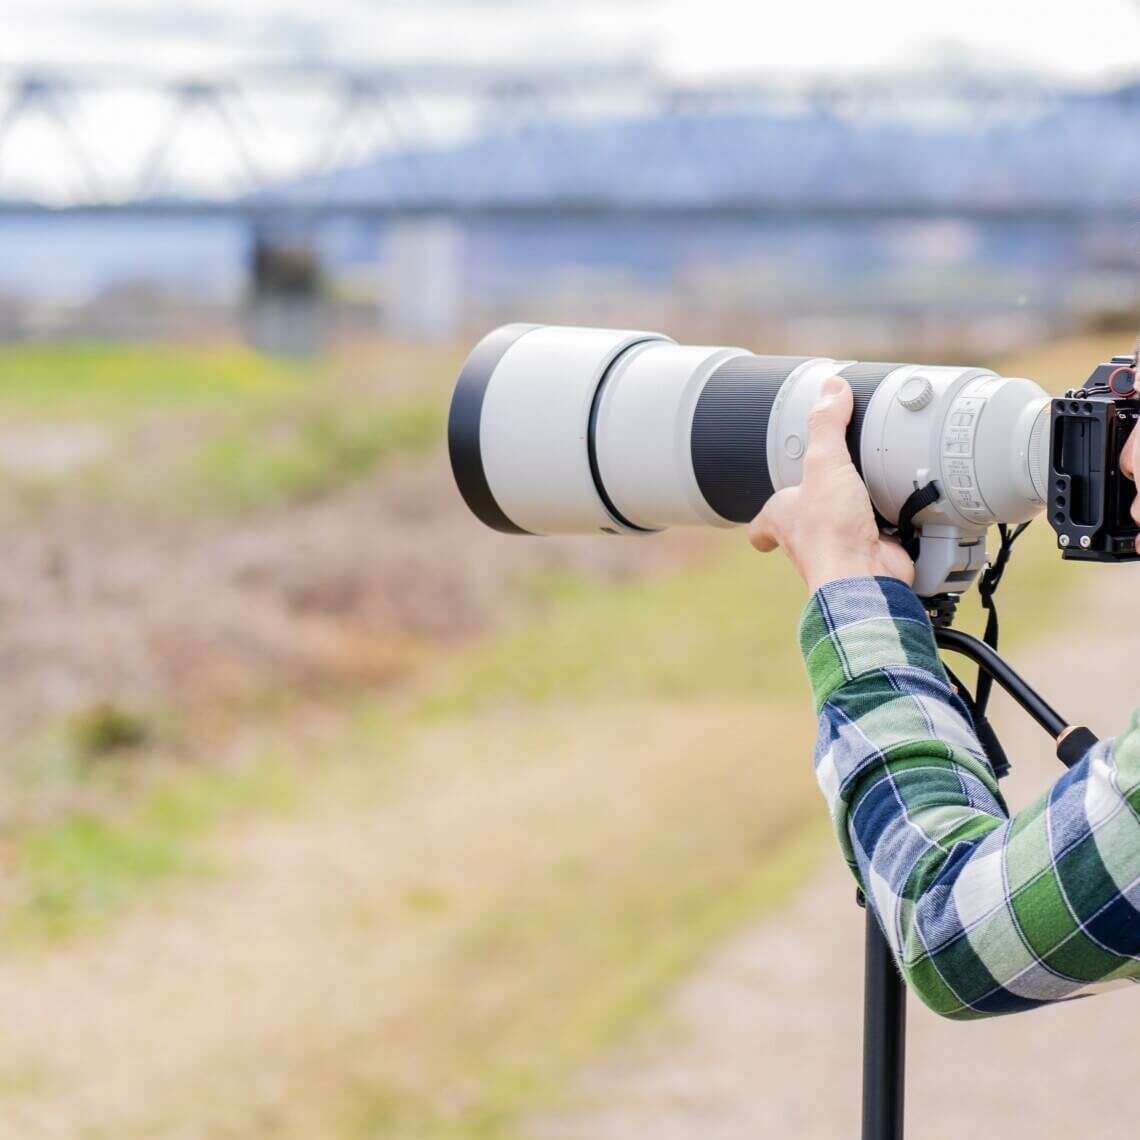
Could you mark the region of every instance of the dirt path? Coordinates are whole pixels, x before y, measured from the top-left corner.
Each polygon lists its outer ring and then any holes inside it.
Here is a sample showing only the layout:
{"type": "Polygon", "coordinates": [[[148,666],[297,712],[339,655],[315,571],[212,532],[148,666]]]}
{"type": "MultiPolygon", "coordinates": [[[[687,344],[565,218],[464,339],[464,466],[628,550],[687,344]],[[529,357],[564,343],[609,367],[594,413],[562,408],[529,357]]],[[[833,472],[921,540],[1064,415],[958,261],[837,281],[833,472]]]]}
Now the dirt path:
{"type": "Polygon", "coordinates": [[[322,778],[294,813],[252,824],[218,843],[219,876],[182,884],[100,935],[41,954],[0,956],[0,1140],[406,1140],[410,1137],[501,1135],[464,1122],[524,1075],[561,1074],[596,1053],[600,1019],[647,999],[675,973],[651,960],[701,921],[706,899],[753,873],[756,848],[778,851],[813,800],[809,781],[796,773],[777,785],[760,778],[752,741],[780,730],[780,714],[738,697],[735,701],[624,704],[609,707],[520,710],[442,725],[418,735],[394,771],[378,743],[371,770],[365,757],[322,778]],[[633,746],[626,730],[630,719],[642,726],[633,746]]]}
{"type": "MultiPolygon", "coordinates": [[[[852,885],[834,859],[780,920],[747,931],[713,954],[671,999],[664,1022],[582,1075],[565,1112],[533,1122],[527,1140],[749,1140],[770,1137],[825,1140],[858,1136],[862,943],[861,915],[852,904],[852,885]]],[[[1125,991],[1024,1016],[972,1024],[945,1023],[912,1002],[909,1026],[908,1133],[924,1140],[955,1140],[962,1136],[1029,1136],[1036,1140],[1088,1136],[1106,1140],[1136,1136],[1137,1125],[1127,1107],[1140,1074],[1140,992],[1125,991]]],[[[1105,735],[1119,731],[1136,698],[1136,634],[1118,632],[1122,615],[1131,614],[1136,569],[1073,568],[1097,594],[1074,636],[1047,638],[1016,656],[1023,672],[1071,716],[1105,735]]],[[[1013,808],[1026,803],[1060,771],[1042,736],[1002,698],[995,716],[1016,770],[1005,786],[1013,808]]]]}

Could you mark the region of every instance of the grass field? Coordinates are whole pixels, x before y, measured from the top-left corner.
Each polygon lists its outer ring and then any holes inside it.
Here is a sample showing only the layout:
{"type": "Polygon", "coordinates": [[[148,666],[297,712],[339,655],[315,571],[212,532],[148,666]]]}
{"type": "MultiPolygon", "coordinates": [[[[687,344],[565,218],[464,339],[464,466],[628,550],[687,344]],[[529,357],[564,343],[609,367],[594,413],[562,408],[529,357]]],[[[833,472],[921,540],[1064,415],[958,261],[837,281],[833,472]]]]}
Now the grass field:
{"type": "Polygon", "coordinates": [[[443,431],[443,386],[452,378],[455,361],[450,355],[401,350],[366,384],[348,362],[334,360],[317,365],[286,365],[237,347],[191,351],[159,346],[112,347],[92,345],[3,349],[0,358],[0,465],[3,469],[4,441],[31,440],[7,474],[8,498],[33,507],[66,495],[122,502],[156,514],[235,514],[314,499],[362,479],[394,456],[424,452],[438,445],[443,431]],[[37,465],[33,449],[37,441],[45,460],[37,465]]]}
{"type": "MultiPolygon", "coordinates": [[[[649,1014],[675,978],[729,930],[785,899],[829,847],[807,757],[814,728],[793,637],[803,590],[781,558],[759,559],[737,532],[686,560],[616,577],[566,565],[535,566],[519,579],[517,601],[483,637],[426,650],[415,673],[386,694],[349,682],[317,693],[279,688],[216,724],[170,714],[176,726],[48,722],[6,755],[5,950],[0,956],[0,1000],[15,1011],[0,1039],[0,1100],[10,1121],[50,1121],[12,1135],[299,1137],[483,1140],[509,1137],[520,1114],[555,1097],[573,1068],[649,1014]],[[131,962],[131,988],[112,1009],[98,995],[131,962]]],[[[21,526],[60,500],[112,502],[146,519],[170,513],[239,529],[248,513],[329,501],[403,457],[437,464],[446,385],[457,354],[395,349],[383,384],[362,377],[358,358],[306,375],[227,350],[198,353],[94,348],[0,352],[0,410],[31,429],[97,424],[114,441],[96,465],[60,474],[21,526]]],[[[1028,533],[1004,585],[1003,625],[1012,642],[1025,641],[1074,580],[1041,524],[1028,533]]],[[[1009,367],[1062,387],[1108,346],[1091,342],[1028,353],[1009,367]]],[[[981,621],[972,603],[962,621],[981,621]]]]}
{"type": "Polygon", "coordinates": [[[150,345],[69,344],[5,345],[0,353],[0,403],[7,423],[17,418],[26,421],[97,420],[101,422],[136,419],[164,410],[192,410],[224,403],[270,400],[306,380],[306,368],[286,366],[234,345],[188,350],[178,346],[150,345]]]}

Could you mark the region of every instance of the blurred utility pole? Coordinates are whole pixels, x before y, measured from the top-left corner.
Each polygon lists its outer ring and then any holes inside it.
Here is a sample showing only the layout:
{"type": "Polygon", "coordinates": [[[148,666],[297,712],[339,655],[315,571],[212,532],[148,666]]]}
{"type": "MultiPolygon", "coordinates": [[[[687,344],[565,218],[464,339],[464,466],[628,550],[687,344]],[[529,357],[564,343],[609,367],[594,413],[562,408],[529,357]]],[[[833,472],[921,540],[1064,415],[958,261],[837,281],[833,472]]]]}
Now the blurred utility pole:
{"type": "Polygon", "coordinates": [[[260,350],[277,355],[309,357],[319,352],[323,341],[325,309],[319,259],[312,234],[277,226],[263,226],[255,230],[250,254],[251,286],[247,310],[248,337],[260,350]]]}

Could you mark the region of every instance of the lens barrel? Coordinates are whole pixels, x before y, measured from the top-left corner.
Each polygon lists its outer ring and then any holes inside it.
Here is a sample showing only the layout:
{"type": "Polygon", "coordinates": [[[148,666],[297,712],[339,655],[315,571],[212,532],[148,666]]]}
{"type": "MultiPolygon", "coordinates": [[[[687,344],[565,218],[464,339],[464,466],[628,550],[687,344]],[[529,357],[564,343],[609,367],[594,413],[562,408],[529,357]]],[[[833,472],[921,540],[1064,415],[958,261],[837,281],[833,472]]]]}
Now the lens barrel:
{"type": "Polygon", "coordinates": [[[825,379],[838,373],[850,383],[855,401],[846,441],[881,523],[893,524],[914,490],[934,481],[941,492],[919,521],[976,536],[995,521],[1018,522],[1040,511],[1047,436],[1039,422],[1048,398],[1033,381],[1003,378],[985,369],[895,363],[840,361],[825,357],[756,355],[739,347],[683,346],[654,332],[518,324],[496,329],[476,346],[462,369],[451,406],[447,438],[455,479],[468,506],[488,526],[513,534],[642,534],[675,525],[731,526],[749,521],[776,491],[800,483],[808,439],[808,417],[825,379]]]}
{"type": "MultiPolygon", "coordinates": [[[[681,346],[655,333],[514,324],[495,330],[476,346],[461,371],[449,417],[448,440],[455,481],[472,512],[487,525],[506,533],[643,533],[674,525],[732,525],[750,521],[776,489],[767,444],[772,413],[790,375],[816,362],[829,374],[840,366],[825,358],[756,355],[741,348],[681,346]]],[[[857,424],[875,384],[857,383],[857,424]]]]}

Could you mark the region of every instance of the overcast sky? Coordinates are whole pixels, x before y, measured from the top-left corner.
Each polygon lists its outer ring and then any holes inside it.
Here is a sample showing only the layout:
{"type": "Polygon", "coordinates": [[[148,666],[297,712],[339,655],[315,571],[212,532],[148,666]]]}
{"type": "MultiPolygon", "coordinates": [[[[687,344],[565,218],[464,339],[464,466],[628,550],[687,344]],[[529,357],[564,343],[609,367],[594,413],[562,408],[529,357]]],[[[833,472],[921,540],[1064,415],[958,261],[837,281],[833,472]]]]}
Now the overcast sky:
{"type": "Polygon", "coordinates": [[[645,57],[684,77],[764,70],[817,72],[941,65],[965,58],[984,68],[1018,69],[1089,80],[1140,68],[1140,2],[1134,0],[957,0],[941,3],[901,0],[584,0],[299,0],[0,0],[0,61],[126,61],[179,70],[257,55],[311,53],[354,58],[486,58],[536,62],[582,58],[645,57]]]}

